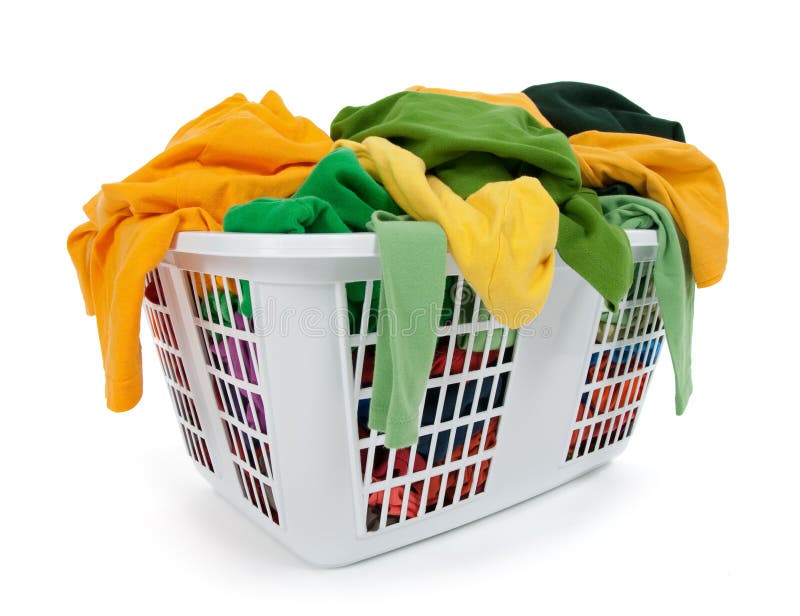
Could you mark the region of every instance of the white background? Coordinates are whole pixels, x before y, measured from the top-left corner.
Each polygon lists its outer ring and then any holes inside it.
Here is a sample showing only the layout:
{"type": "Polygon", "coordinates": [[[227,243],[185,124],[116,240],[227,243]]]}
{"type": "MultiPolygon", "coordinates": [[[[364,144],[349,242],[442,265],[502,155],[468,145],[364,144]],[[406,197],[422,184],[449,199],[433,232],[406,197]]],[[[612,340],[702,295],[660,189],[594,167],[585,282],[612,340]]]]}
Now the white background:
{"type": "Polygon", "coordinates": [[[293,3],[288,7],[269,2],[17,3],[0,15],[2,221],[2,427],[0,431],[3,504],[0,508],[0,613],[114,614],[183,613],[232,615],[242,613],[438,614],[798,613],[798,445],[800,441],[797,312],[798,178],[797,25],[779,2],[737,3],[668,3],[658,12],[647,2],[539,3],[406,2],[293,3]],[[444,536],[342,570],[316,570],[299,561],[218,498],[188,462],[149,340],[145,339],[145,394],[137,408],[120,416],[105,410],[95,323],[86,316],[64,240],[83,219],[81,208],[103,182],[120,180],[159,152],[179,126],[235,91],[258,100],[268,88],[280,92],[291,112],[309,117],[324,129],[342,105],[365,104],[413,84],[501,93],[555,80],[581,80],[610,86],[659,116],[682,121],[689,140],[716,161],[727,183],[731,222],[729,271],[720,285],[697,292],[694,359],[695,393],[685,417],[673,416],[671,374],[664,358],[635,438],[619,461],[560,489],[444,536]]]}

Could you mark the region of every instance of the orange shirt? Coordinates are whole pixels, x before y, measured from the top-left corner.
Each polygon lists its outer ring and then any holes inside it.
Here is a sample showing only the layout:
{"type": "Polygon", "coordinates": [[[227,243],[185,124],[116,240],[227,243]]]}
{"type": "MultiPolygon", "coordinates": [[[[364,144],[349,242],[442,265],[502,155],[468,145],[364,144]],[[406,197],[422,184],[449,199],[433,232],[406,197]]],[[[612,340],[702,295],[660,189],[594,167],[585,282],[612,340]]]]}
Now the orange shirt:
{"type": "Polygon", "coordinates": [[[288,197],[296,191],[315,163],[331,150],[332,142],[326,134],[307,119],[291,115],[276,92],[269,91],[259,103],[250,102],[241,94],[231,96],[181,128],[160,154],[122,182],[103,185],[100,192],[83,207],[89,220],[76,228],[68,238],[67,246],[76,269],[88,314],[95,314],[105,371],[107,406],[113,411],[124,411],[133,407],[141,397],[142,381],[139,329],[145,274],[158,265],[178,231],[221,230],[221,220],[229,207],[260,197],[288,197]]]}
{"type": "Polygon", "coordinates": [[[688,242],[693,274],[699,288],[710,286],[721,280],[727,262],[728,240],[728,214],[724,185],[715,164],[694,146],[663,138],[631,133],[609,133],[597,131],[587,131],[569,137],[581,169],[582,179],[585,186],[596,188],[619,182],[628,183],[642,195],[657,201],[667,208],[688,242]]]}
{"type": "MultiPolygon", "coordinates": [[[[694,278],[698,287],[711,286],[721,279],[727,263],[728,239],[728,215],[724,185],[715,164],[694,146],[677,141],[640,134],[588,131],[572,135],[569,140],[580,166],[583,184],[588,187],[599,188],[618,182],[629,183],[643,196],[651,198],[665,206],[688,241],[694,278]]],[[[477,99],[496,104],[514,105],[526,109],[544,126],[552,126],[525,94],[488,94],[414,86],[408,89],[477,99]]]]}

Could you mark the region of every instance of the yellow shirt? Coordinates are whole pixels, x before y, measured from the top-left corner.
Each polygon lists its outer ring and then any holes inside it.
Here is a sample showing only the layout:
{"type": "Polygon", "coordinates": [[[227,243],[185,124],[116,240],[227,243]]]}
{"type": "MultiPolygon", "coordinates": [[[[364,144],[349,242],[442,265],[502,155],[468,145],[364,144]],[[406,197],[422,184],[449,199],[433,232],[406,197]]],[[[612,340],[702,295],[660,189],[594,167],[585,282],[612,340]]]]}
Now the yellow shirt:
{"type": "Polygon", "coordinates": [[[293,194],[309,173],[313,165],[331,149],[331,138],[307,119],[291,115],[276,92],[268,92],[259,103],[249,102],[242,94],[233,95],[181,128],[159,155],[122,182],[103,185],[101,191],[83,207],[89,220],[72,231],[67,243],[81,286],[88,315],[95,314],[106,377],[106,398],[109,409],[123,412],[133,407],[141,397],[142,385],[139,327],[145,275],[161,261],[178,231],[221,230],[221,221],[228,207],[260,197],[286,197],[293,194]]]}
{"type": "Polygon", "coordinates": [[[419,157],[381,137],[371,136],[360,143],[340,139],[333,145],[351,148],[367,172],[380,182],[399,206],[415,219],[437,222],[446,232],[449,249],[466,279],[499,322],[513,328],[519,327],[538,316],[550,291],[554,270],[559,211],[554,201],[535,177],[521,177],[512,181],[489,183],[464,200],[436,177],[425,175],[425,164],[419,157]]]}

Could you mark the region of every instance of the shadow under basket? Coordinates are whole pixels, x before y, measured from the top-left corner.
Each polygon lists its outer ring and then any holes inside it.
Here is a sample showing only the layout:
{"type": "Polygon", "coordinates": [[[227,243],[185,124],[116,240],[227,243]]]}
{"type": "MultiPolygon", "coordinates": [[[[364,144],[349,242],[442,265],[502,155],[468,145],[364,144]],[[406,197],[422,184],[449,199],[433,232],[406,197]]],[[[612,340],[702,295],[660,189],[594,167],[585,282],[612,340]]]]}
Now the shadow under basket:
{"type": "Polygon", "coordinates": [[[600,295],[559,259],[551,292],[541,315],[520,330],[510,331],[493,320],[448,256],[445,306],[439,322],[437,348],[420,412],[419,442],[398,450],[385,448],[383,434],[367,428],[376,342],[375,326],[381,265],[373,234],[288,236],[182,232],[161,264],[146,277],[145,308],[186,451],[204,477],[242,513],[302,558],[320,566],[344,565],[424,539],[498,511],[560,485],[610,460],[624,449],[635,428],[665,336],[653,282],[656,236],[654,231],[628,231],[635,259],[634,284],[617,312],[608,312],[600,295]]]}

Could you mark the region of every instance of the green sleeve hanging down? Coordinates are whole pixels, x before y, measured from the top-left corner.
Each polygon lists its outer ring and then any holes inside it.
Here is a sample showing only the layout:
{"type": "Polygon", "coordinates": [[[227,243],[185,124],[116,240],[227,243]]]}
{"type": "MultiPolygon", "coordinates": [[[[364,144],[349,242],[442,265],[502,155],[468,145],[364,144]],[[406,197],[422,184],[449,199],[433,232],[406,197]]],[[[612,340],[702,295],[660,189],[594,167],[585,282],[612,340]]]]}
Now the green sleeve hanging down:
{"type": "Polygon", "coordinates": [[[658,236],[658,250],[653,273],[653,277],[673,366],[675,385],[675,405],[677,414],[682,414],[692,393],[691,352],[695,285],[690,264],[687,244],[666,208],[653,200],[637,196],[620,195],[599,197],[607,221],[626,229],[656,229],[658,236]]]}
{"type": "Polygon", "coordinates": [[[410,446],[418,440],[419,412],[437,342],[436,332],[445,289],[446,235],[437,223],[416,221],[407,216],[398,217],[384,212],[377,212],[372,215],[371,225],[377,235],[381,253],[382,273],[372,400],[370,404],[369,427],[386,433],[386,447],[399,448],[410,446]]]}
{"type": "MultiPolygon", "coordinates": [[[[333,151],[323,158],[293,198],[284,199],[263,198],[230,208],[223,221],[224,231],[263,233],[348,233],[368,230],[373,226],[378,238],[382,264],[382,284],[374,284],[372,306],[379,306],[378,313],[396,315],[400,333],[378,330],[376,365],[369,422],[371,427],[385,431],[387,447],[405,447],[417,441],[420,405],[424,395],[436,342],[435,328],[429,324],[438,322],[444,294],[446,243],[442,229],[437,224],[405,220],[397,217],[402,211],[381,186],[364,171],[352,150],[344,148],[333,151]],[[414,320],[420,321],[416,330],[411,328],[414,320]]],[[[360,305],[365,299],[365,283],[357,282],[346,285],[351,315],[362,311],[352,309],[352,304],[360,305]]],[[[253,315],[248,282],[243,280],[240,311],[247,316],[253,315]]],[[[351,319],[351,328],[359,326],[351,319]]]]}

